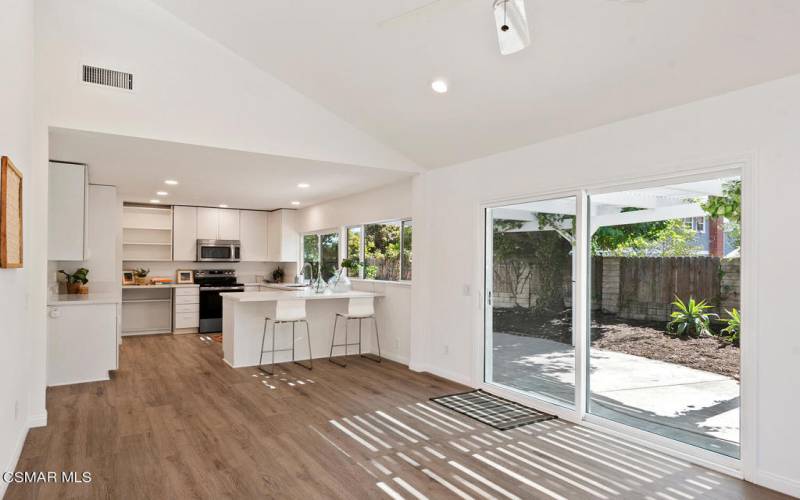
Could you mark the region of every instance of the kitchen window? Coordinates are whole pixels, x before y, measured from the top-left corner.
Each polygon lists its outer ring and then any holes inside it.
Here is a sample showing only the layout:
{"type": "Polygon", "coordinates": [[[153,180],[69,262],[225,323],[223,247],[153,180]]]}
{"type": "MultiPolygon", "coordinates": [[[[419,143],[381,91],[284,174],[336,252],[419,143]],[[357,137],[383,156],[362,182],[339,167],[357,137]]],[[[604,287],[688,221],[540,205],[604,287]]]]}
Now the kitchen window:
{"type": "Polygon", "coordinates": [[[410,281],[412,276],[412,231],[413,225],[411,220],[400,220],[346,227],[347,247],[346,254],[347,258],[356,258],[364,264],[359,274],[362,278],[389,281],[410,281]]]}
{"type": "Polygon", "coordinates": [[[319,272],[324,280],[328,280],[335,272],[339,267],[339,236],[338,232],[319,233],[307,234],[303,236],[303,264],[307,263],[311,264],[315,278],[319,272]]]}

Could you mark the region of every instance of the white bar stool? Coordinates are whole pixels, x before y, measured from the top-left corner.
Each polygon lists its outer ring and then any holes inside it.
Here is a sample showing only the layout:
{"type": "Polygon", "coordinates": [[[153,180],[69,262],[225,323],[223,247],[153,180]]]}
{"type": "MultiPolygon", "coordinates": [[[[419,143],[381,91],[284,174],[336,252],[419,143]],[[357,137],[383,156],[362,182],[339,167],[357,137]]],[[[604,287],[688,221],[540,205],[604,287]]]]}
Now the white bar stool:
{"type": "Polygon", "coordinates": [[[350,298],[348,304],[348,311],[346,314],[340,313],[336,313],[334,324],[329,361],[343,367],[347,366],[346,362],[339,362],[333,358],[333,349],[336,347],[345,347],[344,357],[348,354],[347,349],[350,346],[358,346],[358,354],[361,356],[376,362],[381,362],[380,346],[377,320],[375,314],[373,297],[360,297],[358,298],[350,298]],[[373,319],[378,353],[377,357],[370,356],[366,354],[362,354],[361,348],[362,332],[362,322],[366,319],[373,319]],[[359,323],[358,343],[348,343],[349,320],[357,319],[359,323]],[[344,343],[339,344],[335,344],[336,330],[339,318],[345,318],[345,336],[344,343]]]}
{"type": "Polygon", "coordinates": [[[275,319],[265,317],[264,329],[262,337],[261,351],[258,368],[262,371],[270,375],[274,375],[274,364],[275,352],[292,351],[292,362],[311,370],[312,368],[312,360],[309,325],[306,316],[306,300],[278,300],[276,304],[275,319]],[[306,326],[309,353],[308,366],[305,365],[295,360],[295,324],[302,321],[306,326]],[[292,347],[284,349],[275,349],[276,331],[276,324],[292,323],[292,347]],[[268,323],[271,319],[273,322],[272,335],[272,349],[265,351],[264,346],[268,323]],[[262,366],[263,356],[265,352],[271,353],[270,372],[262,366]]]}

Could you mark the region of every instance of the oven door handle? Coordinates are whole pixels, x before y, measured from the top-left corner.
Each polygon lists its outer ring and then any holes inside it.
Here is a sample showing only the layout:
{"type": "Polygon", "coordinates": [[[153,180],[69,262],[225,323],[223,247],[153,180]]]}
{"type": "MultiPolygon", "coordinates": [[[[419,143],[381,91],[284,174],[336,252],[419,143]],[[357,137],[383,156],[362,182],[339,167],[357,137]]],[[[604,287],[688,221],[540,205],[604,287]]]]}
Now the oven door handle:
{"type": "Polygon", "coordinates": [[[231,292],[240,291],[244,292],[244,287],[200,287],[200,291],[201,293],[205,291],[233,291],[231,292]]]}

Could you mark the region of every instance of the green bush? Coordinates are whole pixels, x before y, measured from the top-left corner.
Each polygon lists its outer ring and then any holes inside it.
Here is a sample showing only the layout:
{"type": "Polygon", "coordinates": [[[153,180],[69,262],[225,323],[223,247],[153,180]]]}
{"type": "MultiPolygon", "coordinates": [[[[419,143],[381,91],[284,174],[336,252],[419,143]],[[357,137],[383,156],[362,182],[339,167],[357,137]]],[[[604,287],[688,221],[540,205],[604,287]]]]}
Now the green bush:
{"type": "Polygon", "coordinates": [[[741,318],[740,313],[735,307],[730,311],[724,310],[729,317],[721,320],[728,325],[720,331],[722,338],[738,346],[740,339],[741,318]]]}
{"type": "Polygon", "coordinates": [[[686,335],[696,337],[710,334],[710,322],[712,317],[718,317],[717,314],[708,312],[712,307],[704,300],[698,302],[691,296],[688,302],[684,302],[676,296],[676,300],[672,303],[677,310],[671,313],[672,320],[668,323],[666,329],[668,334],[678,336],[684,336],[686,335]]]}

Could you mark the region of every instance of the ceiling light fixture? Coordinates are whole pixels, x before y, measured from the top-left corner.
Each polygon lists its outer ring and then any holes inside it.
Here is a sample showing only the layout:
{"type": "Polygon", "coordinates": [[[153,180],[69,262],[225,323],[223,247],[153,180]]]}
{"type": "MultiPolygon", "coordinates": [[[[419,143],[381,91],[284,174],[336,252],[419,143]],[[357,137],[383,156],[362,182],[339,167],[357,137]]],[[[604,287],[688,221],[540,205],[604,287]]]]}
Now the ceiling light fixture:
{"type": "Polygon", "coordinates": [[[298,188],[305,189],[310,187],[310,184],[306,183],[301,183],[297,184],[297,186],[298,188]]]}
{"type": "Polygon", "coordinates": [[[525,8],[524,0],[494,0],[494,16],[496,25],[498,32],[498,38],[501,55],[507,55],[515,53],[525,48],[530,45],[530,37],[529,30],[525,8]]]}
{"type": "Polygon", "coordinates": [[[296,205],[300,205],[300,202],[298,201],[291,201],[291,205],[298,206],[296,205]]]}
{"type": "Polygon", "coordinates": [[[155,194],[157,194],[157,196],[167,196],[169,193],[165,191],[159,191],[155,194]]]}
{"type": "Polygon", "coordinates": [[[442,79],[436,79],[431,83],[431,87],[434,92],[442,94],[448,92],[448,85],[446,81],[442,79]]]}
{"type": "Polygon", "coordinates": [[[228,208],[229,205],[225,204],[219,204],[218,207],[221,208],[228,208]]]}
{"type": "Polygon", "coordinates": [[[160,200],[156,199],[151,199],[150,202],[152,204],[157,204],[161,202],[160,200]]]}
{"type": "Polygon", "coordinates": [[[178,183],[178,181],[176,180],[165,180],[164,183],[168,185],[177,185],[178,183]]]}

